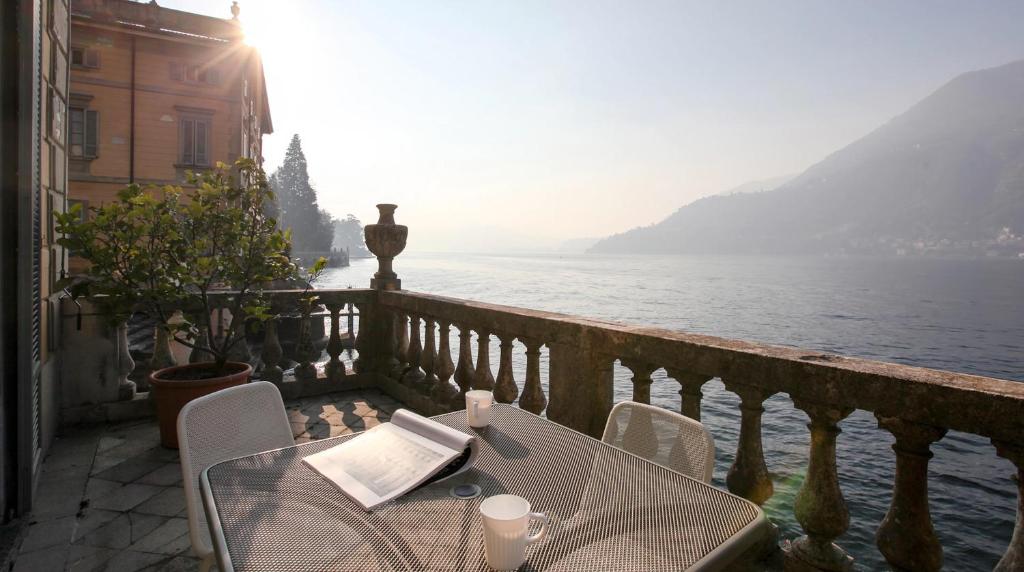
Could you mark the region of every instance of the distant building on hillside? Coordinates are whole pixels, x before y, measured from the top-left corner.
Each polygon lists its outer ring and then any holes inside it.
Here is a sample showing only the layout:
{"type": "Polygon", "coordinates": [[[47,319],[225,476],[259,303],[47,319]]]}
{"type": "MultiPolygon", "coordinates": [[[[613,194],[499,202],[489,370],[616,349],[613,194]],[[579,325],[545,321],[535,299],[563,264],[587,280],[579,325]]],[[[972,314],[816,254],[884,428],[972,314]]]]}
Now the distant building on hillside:
{"type": "Polygon", "coordinates": [[[128,183],[174,184],[183,182],[186,170],[201,171],[220,162],[230,163],[242,156],[262,161],[262,135],[273,132],[262,61],[257,51],[244,43],[236,5],[231,5],[232,19],[221,19],[160,7],[155,1],[140,3],[125,0],[71,0],[69,132],[69,199],[93,204],[108,201],[128,183]]]}

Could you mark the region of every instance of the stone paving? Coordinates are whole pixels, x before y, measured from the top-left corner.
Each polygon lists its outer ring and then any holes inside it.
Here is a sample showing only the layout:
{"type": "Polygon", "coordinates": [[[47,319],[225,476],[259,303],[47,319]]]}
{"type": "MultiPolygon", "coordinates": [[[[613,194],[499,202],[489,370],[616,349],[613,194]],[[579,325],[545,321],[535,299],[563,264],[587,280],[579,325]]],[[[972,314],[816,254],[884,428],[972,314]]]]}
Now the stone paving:
{"type": "MultiPolygon", "coordinates": [[[[54,443],[44,463],[33,512],[13,568],[14,572],[67,570],[77,572],[198,571],[198,561],[191,553],[181,472],[177,451],[161,448],[155,419],[106,426],[69,428],[54,443]]],[[[364,430],[386,421],[401,404],[375,390],[361,390],[301,399],[285,404],[297,443],[364,430]]]]}

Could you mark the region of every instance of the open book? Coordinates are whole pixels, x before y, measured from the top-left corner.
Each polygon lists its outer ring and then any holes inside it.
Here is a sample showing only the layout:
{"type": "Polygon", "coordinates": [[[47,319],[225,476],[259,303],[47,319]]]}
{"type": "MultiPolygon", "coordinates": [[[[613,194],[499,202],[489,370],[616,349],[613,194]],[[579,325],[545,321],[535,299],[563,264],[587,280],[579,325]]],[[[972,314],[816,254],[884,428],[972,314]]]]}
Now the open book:
{"type": "Polygon", "coordinates": [[[404,409],[399,409],[392,416],[390,422],[379,425],[339,445],[304,458],[303,462],[331,482],[364,509],[368,511],[425,483],[446,478],[471,468],[479,451],[476,438],[404,409]]]}

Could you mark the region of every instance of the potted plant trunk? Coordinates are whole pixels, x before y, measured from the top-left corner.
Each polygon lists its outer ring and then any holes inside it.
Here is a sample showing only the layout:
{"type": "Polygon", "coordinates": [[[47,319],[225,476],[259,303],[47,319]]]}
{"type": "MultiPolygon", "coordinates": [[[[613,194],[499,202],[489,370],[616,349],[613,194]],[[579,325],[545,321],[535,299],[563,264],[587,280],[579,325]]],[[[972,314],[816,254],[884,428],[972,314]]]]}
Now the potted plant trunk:
{"type": "Polygon", "coordinates": [[[192,363],[154,371],[149,378],[156,404],[163,446],[177,448],[176,420],[180,409],[191,399],[248,381],[253,369],[249,364],[231,360],[245,342],[246,323],[271,319],[262,290],[264,284],[297,276],[297,269],[288,256],[290,235],[278,229],[276,221],[264,212],[264,203],[273,199],[263,172],[252,160],[242,158],[231,169],[220,162],[214,170],[200,175],[188,174],[189,187],[142,188],[133,184],[120,192],[116,201],[89,209],[89,217],[82,217],[77,206],[57,217],[61,243],[90,263],[85,274],[67,279],[60,286],[69,288],[74,296],[86,295],[102,300],[115,312],[145,311],[166,328],[167,336],[192,349],[192,363]],[[185,319],[169,320],[179,309],[185,319]]]}

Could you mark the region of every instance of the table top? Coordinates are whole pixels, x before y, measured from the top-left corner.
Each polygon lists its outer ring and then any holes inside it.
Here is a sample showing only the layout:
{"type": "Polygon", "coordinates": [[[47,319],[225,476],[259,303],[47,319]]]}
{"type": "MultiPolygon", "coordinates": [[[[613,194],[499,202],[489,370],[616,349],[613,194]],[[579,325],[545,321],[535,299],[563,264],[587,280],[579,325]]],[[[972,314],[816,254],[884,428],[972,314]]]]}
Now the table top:
{"type": "Polygon", "coordinates": [[[202,473],[201,486],[219,563],[223,571],[396,570],[487,570],[478,505],[486,497],[507,492],[529,499],[533,511],[546,512],[552,521],[547,538],[529,547],[523,569],[560,571],[717,569],[754,543],[767,521],[757,505],[515,407],[498,404],[492,408],[492,426],[482,429],[468,428],[464,411],[434,417],[438,422],[480,437],[480,454],[473,469],[441,482],[427,485],[367,513],[300,460],[359,434],[323,440],[218,463],[202,473]],[[451,497],[451,487],[468,482],[479,485],[483,495],[468,500],[451,497]]]}

